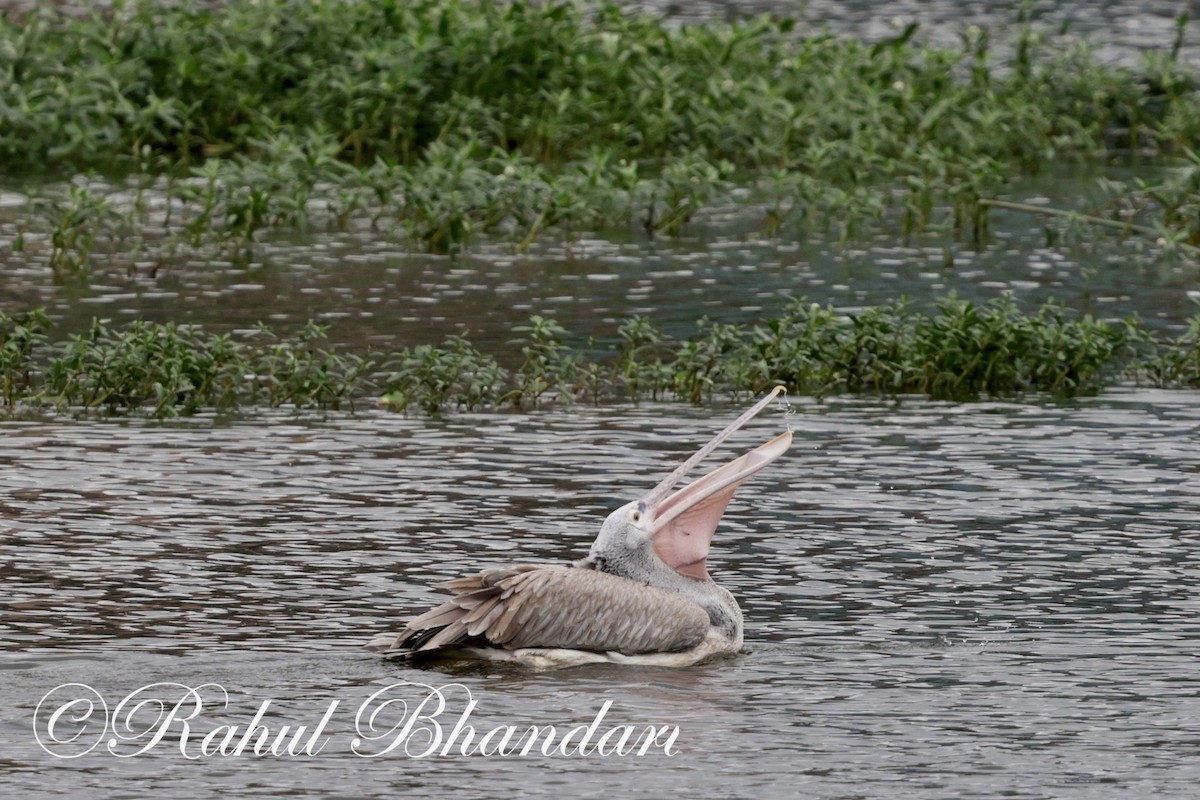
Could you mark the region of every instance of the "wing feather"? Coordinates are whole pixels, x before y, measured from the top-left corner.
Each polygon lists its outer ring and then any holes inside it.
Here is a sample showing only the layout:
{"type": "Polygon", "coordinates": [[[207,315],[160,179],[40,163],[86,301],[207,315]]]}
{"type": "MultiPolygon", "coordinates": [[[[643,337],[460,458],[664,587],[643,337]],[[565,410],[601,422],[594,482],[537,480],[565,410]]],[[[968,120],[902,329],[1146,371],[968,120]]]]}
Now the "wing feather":
{"type": "Polygon", "coordinates": [[[570,567],[526,565],[514,568],[489,570],[447,582],[444,586],[455,594],[446,602],[417,617],[388,645],[372,647],[394,654],[421,653],[459,645],[502,647],[511,650],[525,648],[563,648],[628,654],[684,651],[702,642],[709,628],[708,615],[699,605],[675,593],[595,570],[570,567]]]}

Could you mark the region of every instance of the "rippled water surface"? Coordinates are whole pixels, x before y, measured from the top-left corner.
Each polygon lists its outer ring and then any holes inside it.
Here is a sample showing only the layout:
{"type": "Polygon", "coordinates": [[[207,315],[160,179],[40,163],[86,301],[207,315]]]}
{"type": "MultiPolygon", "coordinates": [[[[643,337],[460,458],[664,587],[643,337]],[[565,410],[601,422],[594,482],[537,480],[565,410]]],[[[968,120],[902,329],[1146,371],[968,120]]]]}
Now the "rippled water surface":
{"type": "MultiPolygon", "coordinates": [[[[24,254],[5,255],[5,235],[15,235],[17,223],[7,215],[0,186],[0,311],[12,313],[43,305],[57,325],[55,339],[86,330],[95,316],[121,323],[134,319],[197,324],[214,333],[251,330],[265,322],[280,334],[295,333],[311,318],[329,326],[330,339],[362,353],[368,347],[392,351],[462,333],[484,351],[503,355],[520,335],[513,330],[536,314],[560,320],[577,346],[593,335],[602,346],[616,342],[618,326],[634,315],[645,315],[669,335],[682,339],[695,334],[699,317],[741,324],[779,317],[796,297],[849,312],[907,297],[922,309],[951,294],[982,303],[1010,292],[1026,311],[1053,300],[1102,318],[1140,316],[1150,326],[1177,335],[1200,306],[1197,265],[1154,255],[1140,242],[1122,246],[1101,241],[1077,248],[1047,248],[1041,220],[1010,211],[993,211],[996,239],[984,250],[930,239],[901,244],[894,229],[879,233],[871,241],[843,251],[829,242],[761,238],[740,229],[758,220],[755,212],[717,207],[689,237],[676,240],[585,240],[567,244],[546,240],[520,256],[503,243],[481,243],[472,253],[453,258],[408,253],[390,236],[370,230],[296,236],[282,233],[255,248],[260,260],[246,268],[202,260],[171,264],[152,276],[126,270],[123,250],[114,262],[98,255],[87,283],[54,281],[48,266],[24,254]]],[[[1023,181],[1011,193],[1017,199],[1070,208],[1094,190],[1098,173],[1086,170],[1023,181]]],[[[1130,177],[1132,172],[1120,169],[1109,176],[1130,177]]],[[[98,183],[96,191],[112,191],[112,185],[98,183]]]]}
{"type": "MultiPolygon", "coordinates": [[[[260,415],[238,420],[0,420],[0,797],[446,797],[1193,798],[1200,773],[1200,393],[1123,390],[1069,404],[794,401],[796,415],[764,414],[722,451],[727,458],[792,425],[799,436],[791,452],[739,492],[714,542],[713,576],[736,593],[746,614],[746,653],[684,670],[597,666],[550,672],[446,664],[419,670],[363,652],[361,644],[437,601],[432,585],[483,566],[581,557],[608,511],[648,489],[734,412],[660,404],[427,420],[371,412],[325,416],[260,415]],[[678,726],[677,754],[623,757],[356,756],[354,742],[373,694],[403,682],[447,689],[446,735],[472,692],[475,728],[588,725],[608,705],[603,725],[678,726]],[[198,757],[199,743],[182,747],[182,722],[143,755],[122,758],[148,742],[98,740],[96,720],[142,686],[165,683],[147,694],[174,703],[186,687],[207,687],[195,730],[249,725],[265,701],[262,725],[313,729],[331,707],[317,755],[198,757]],[[75,697],[95,703],[91,728],[52,757],[38,743],[50,710],[75,697]]],[[[339,344],[395,348],[465,330],[488,352],[502,352],[529,314],[553,315],[579,336],[611,337],[619,321],[640,312],[677,337],[692,333],[698,315],[745,323],[773,317],[795,295],[848,310],[908,295],[921,305],[952,291],[981,302],[1010,290],[1026,308],[1052,298],[1103,316],[1136,314],[1174,333],[1195,310],[1197,268],[1118,246],[1047,248],[1041,220],[996,210],[989,248],[898,241],[893,230],[844,253],[818,241],[766,240],[753,235],[755,221],[718,207],[683,240],[538,242],[526,256],[489,242],[454,260],[412,254],[371,230],[266,238],[248,269],[202,260],[150,270],[99,255],[87,281],[57,282],[36,247],[15,253],[26,186],[0,185],[0,311],[45,305],[65,336],[97,316],[194,322],[220,332],[268,322],[283,333],[317,317],[339,344]]],[[[874,41],[919,20],[919,35],[951,46],[967,23],[989,28],[1000,51],[1010,42],[1016,3],[705,2],[646,4],[683,20],[762,10],[787,12],[874,41]]],[[[1068,20],[1106,62],[1136,63],[1140,50],[1170,44],[1180,3],[1033,3],[1037,27],[1050,32],[1068,20]]],[[[1012,199],[1075,208],[1098,176],[1054,173],[1013,185],[1012,199]]],[[[1179,57],[1198,64],[1194,19],[1179,57]]],[[[415,705],[428,692],[410,684],[389,691],[415,705]]],[[[65,732],[82,706],[63,714],[65,732]]]]}
{"type": "Polygon", "coordinates": [[[663,405],[421,420],[377,413],[326,418],[265,416],[233,422],[0,422],[0,567],[5,595],[0,625],[0,791],[6,796],[410,796],[614,796],[613,791],[715,797],[1187,797],[1200,780],[1200,620],[1200,394],[1127,391],[1065,405],[849,401],[799,402],[795,416],[767,412],[722,452],[726,458],[767,438],[789,421],[799,435],[791,452],[739,492],[714,543],[713,574],[739,597],[748,621],[744,655],[682,670],[592,666],[544,674],[497,667],[411,669],[360,651],[364,640],[436,600],[430,584],[490,564],[577,558],[587,549],[605,512],[646,490],[731,412],[663,405]],[[206,724],[246,724],[269,698],[268,724],[313,725],[337,699],[317,756],[184,758],[176,733],[141,757],[119,758],[101,747],[75,760],[52,759],[36,744],[32,722],[39,699],[61,683],[85,683],[112,705],[144,684],[223,685],[230,707],[205,712],[206,724]],[[354,756],[355,712],[374,692],[399,681],[465,685],[479,702],[470,720],[478,727],[588,724],[608,700],[606,723],[679,726],[678,754],[623,758],[354,756]]]}

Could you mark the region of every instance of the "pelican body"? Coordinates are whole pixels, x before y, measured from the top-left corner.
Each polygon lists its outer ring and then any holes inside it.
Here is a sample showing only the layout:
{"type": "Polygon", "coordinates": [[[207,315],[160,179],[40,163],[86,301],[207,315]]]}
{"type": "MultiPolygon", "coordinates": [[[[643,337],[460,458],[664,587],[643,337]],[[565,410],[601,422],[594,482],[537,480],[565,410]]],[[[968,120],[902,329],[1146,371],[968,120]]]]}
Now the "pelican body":
{"type": "Polygon", "coordinates": [[[732,594],[712,581],[705,564],[716,526],[737,488],[786,451],[792,442],[790,430],[673,492],[684,475],[782,391],[778,386],[699,450],[643,498],[620,507],[606,518],[586,558],[567,565],[525,565],[490,569],[445,583],[451,599],[411,620],[402,632],[379,635],[366,646],[387,656],[405,658],[435,655],[518,662],[542,668],[604,662],[683,666],[742,649],[743,638],[742,612],[732,594]]]}

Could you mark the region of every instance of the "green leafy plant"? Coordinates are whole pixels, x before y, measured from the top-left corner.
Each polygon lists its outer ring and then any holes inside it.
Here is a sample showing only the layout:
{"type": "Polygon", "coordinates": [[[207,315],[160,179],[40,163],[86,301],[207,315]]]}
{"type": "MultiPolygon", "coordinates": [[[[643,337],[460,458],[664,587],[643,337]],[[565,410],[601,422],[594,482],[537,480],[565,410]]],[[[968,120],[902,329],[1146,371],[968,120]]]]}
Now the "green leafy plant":
{"type": "MultiPolygon", "coordinates": [[[[506,236],[522,249],[543,234],[572,240],[587,231],[638,225],[652,232],[680,236],[712,207],[736,201],[771,235],[829,234],[844,247],[887,224],[912,237],[931,231],[987,244],[989,206],[1013,176],[1070,160],[1182,158],[1185,165],[1164,182],[1129,183],[1116,199],[1167,247],[1194,258],[1197,188],[1187,174],[1200,128],[1198,78],[1173,41],[1132,68],[1101,63],[1086,45],[1042,33],[1018,17],[1015,48],[999,57],[983,30],[967,28],[958,47],[925,45],[913,26],[872,45],[823,33],[804,35],[792,21],[767,17],[677,27],[615,5],[385,0],[350,4],[333,0],[265,0],[222,7],[131,0],[81,15],[48,4],[0,19],[0,169],[10,173],[35,170],[138,172],[137,182],[168,194],[168,248],[186,244],[241,262],[252,260],[264,230],[351,226],[359,215],[421,250],[457,254],[485,236],[506,236]]],[[[53,266],[67,273],[85,266],[95,240],[141,222],[110,217],[108,199],[81,190],[68,199],[39,196],[30,233],[51,232],[53,266]]],[[[142,245],[155,239],[139,228],[131,233],[142,245]]]]}
{"type": "Polygon", "coordinates": [[[421,345],[405,350],[397,356],[395,369],[386,380],[380,401],[386,407],[403,412],[413,405],[428,414],[437,414],[447,407],[471,410],[496,404],[501,390],[507,380],[507,373],[496,361],[478,351],[463,336],[450,336],[439,346],[421,345]]]}

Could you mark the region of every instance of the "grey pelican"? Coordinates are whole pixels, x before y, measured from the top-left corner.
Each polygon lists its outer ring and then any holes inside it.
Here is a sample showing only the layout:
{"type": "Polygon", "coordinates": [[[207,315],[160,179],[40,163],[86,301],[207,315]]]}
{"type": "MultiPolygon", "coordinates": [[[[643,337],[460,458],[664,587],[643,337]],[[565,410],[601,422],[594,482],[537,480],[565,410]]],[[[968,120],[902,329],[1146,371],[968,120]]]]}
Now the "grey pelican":
{"type": "Polygon", "coordinates": [[[602,662],[679,666],[691,665],[720,653],[738,652],[743,644],[742,612],[732,594],[712,581],[705,564],[716,526],[737,488],[789,449],[792,432],[784,433],[672,493],[675,485],[687,472],[773,400],[784,387],[776,387],[670,474],[643,498],[620,507],[606,518],[586,558],[567,565],[523,565],[490,569],[445,583],[453,597],[410,621],[402,632],[378,635],[366,647],[390,657],[416,657],[428,654],[518,662],[540,668],[602,662]]]}

